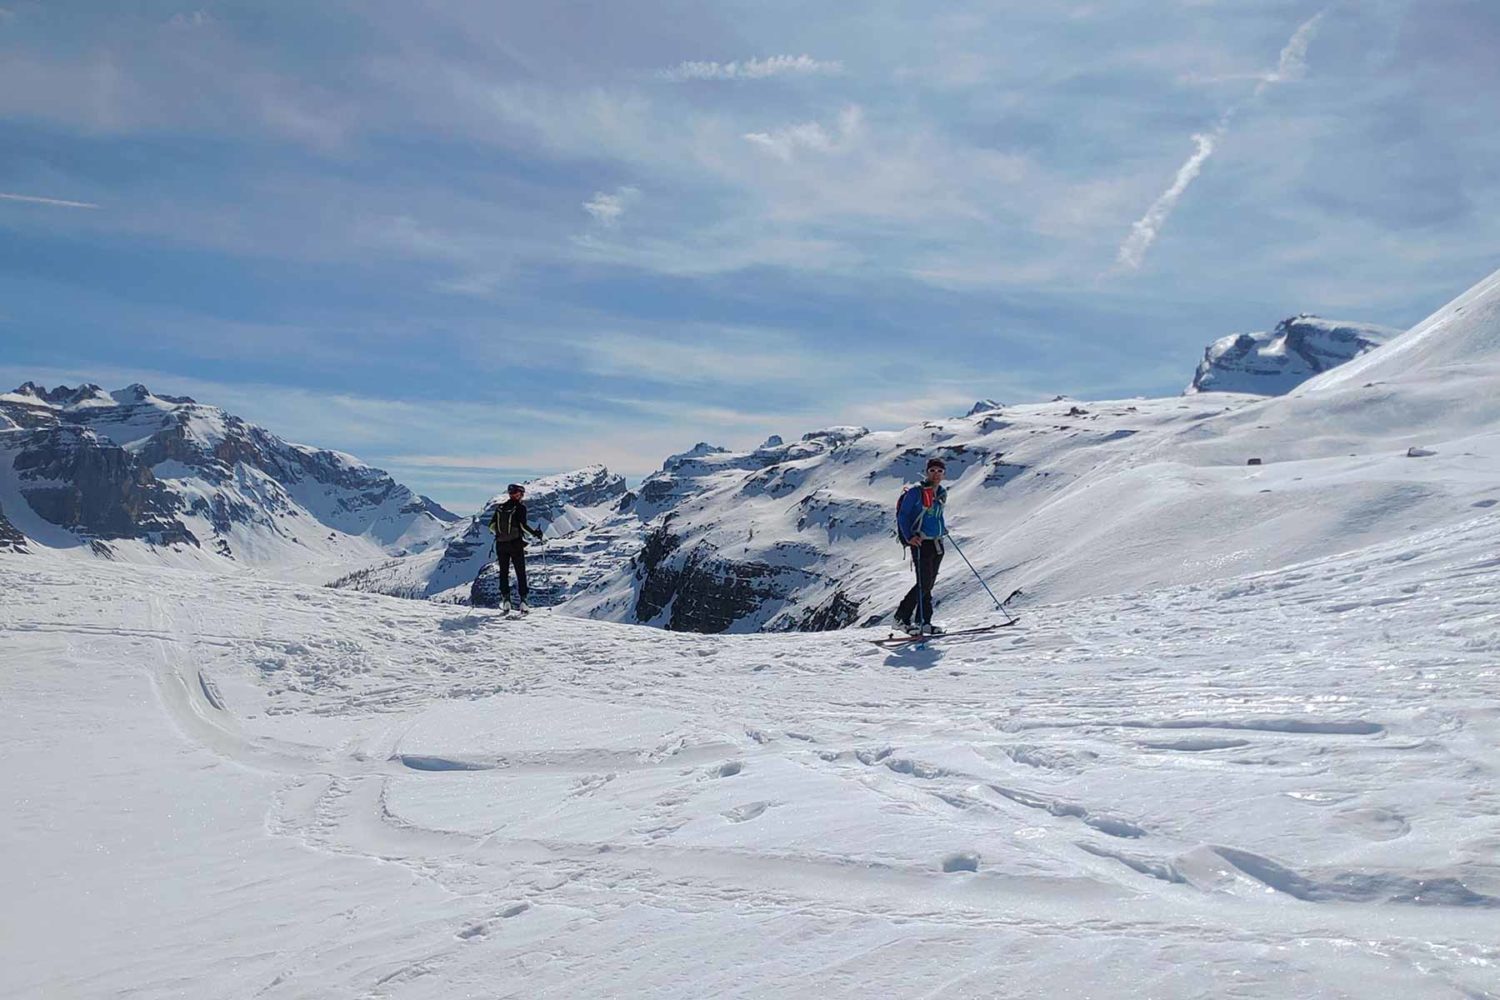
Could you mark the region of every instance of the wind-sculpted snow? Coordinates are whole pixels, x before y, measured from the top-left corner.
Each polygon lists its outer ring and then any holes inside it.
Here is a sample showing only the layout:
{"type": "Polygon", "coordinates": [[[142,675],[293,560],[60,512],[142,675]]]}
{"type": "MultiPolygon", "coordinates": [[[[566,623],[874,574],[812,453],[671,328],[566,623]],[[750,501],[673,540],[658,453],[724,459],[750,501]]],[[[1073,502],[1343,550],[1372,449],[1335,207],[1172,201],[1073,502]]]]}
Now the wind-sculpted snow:
{"type": "Polygon", "coordinates": [[[1500,770],[1500,561],[1493,552],[1500,512],[1471,508],[1465,519],[1391,531],[1379,542],[1249,576],[1022,606],[1023,625],[975,642],[887,651],[863,641],[881,628],[820,635],[691,635],[543,613],[513,621],[484,610],[228,576],[100,562],[86,580],[53,552],[0,560],[0,633],[6,916],[0,947],[0,994],[22,996],[382,997],[397,1000],[459,996],[867,996],[1480,997],[1500,992],[1497,774],[1500,770]]]}

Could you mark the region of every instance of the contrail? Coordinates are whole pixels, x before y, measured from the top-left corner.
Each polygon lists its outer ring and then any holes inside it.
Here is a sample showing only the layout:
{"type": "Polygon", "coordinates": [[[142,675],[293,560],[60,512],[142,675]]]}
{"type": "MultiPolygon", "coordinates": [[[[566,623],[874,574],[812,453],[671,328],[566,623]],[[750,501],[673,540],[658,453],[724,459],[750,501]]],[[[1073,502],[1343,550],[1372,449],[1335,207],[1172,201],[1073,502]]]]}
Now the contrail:
{"type": "Polygon", "coordinates": [[[1276,71],[1263,77],[1252,96],[1258,99],[1271,85],[1301,78],[1305,70],[1307,51],[1327,10],[1323,10],[1299,27],[1282,51],[1276,71]]]}
{"type": "Polygon", "coordinates": [[[1228,131],[1229,121],[1227,115],[1211,133],[1199,133],[1193,137],[1197,148],[1190,158],[1180,167],[1172,185],[1156,200],[1143,217],[1133,224],[1131,233],[1119,249],[1118,258],[1120,264],[1132,270],[1138,269],[1144,261],[1145,254],[1160,233],[1162,227],[1187,189],[1199,175],[1204,165],[1214,152],[1218,142],[1228,131]]]}
{"type": "Polygon", "coordinates": [[[0,192],[0,200],[5,200],[59,207],[91,209],[99,209],[99,205],[92,203],[15,194],[0,192]]]}
{"type": "Polygon", "coordinates": [[[1129,235],[1120,247],[1117,256],[1119,266],[1131,270],[1138,270],[1144,262],[1145,256],[1187,189],[1199,175],[1219,143],[1227,134],[1234,118],[1245,105],[1258,99],[1273,85],[1300,78],[1305,70],[1307,51],[1327,10],[1325,9],[1300,25],[1281,52],[1277,68],[1263,75],[1249,100],[1230,108],[1211,132],[1194,135],[1195,151],[1179,169],[1171,185],[1133,226],[1129,235]]]}

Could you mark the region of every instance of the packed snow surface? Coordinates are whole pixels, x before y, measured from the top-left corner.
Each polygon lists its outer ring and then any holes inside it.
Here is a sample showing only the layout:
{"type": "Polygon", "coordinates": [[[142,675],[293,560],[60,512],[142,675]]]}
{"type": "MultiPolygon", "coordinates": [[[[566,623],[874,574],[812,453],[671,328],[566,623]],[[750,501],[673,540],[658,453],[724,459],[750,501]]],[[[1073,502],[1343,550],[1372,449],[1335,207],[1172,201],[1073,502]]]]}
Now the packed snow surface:
{"type": "Polygon", "coordinates": [[[196,571],[79,563],[54,556],[0,558],[4,791],[0,996],[327,998],[824,996],[1485,997],[1500,993],[1500,604],[1499,511],[1480,507],[1469,520],[1264,574],[1071,603],[1025,606],[1019,628],[893,653],[866,642],[881,629],[810,635],[699,636],[537,613],[527,617],[196,571]]]}

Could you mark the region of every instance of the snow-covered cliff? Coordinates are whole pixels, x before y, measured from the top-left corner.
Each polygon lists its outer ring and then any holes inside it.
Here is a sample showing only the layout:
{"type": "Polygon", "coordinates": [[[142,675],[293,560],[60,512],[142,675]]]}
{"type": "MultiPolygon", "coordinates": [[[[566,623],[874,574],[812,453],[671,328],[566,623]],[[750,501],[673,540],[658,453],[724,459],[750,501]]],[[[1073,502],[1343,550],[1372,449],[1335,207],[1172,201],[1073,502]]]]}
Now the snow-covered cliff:
{"type": "Polygon", "coordinates": [[[92,550],[95,554],[134,561],[247,566],[277,574],[318,578],[354,563],[423,550],[441,541],[456,516],[349,455],[288,442],[223,410],[185,397],[158,395],[138,384],[111,393],[91,384],[49,390],[29,382],[0,397],[0,518],[0,537],[19,536],[42,548],[92,550]]]}
{"type": "Polygon", "coordinates": [[[1283,395],[1313,376],[1337,367],[1378,347],[1400,334],[1399,330],[1367,324],[1326,320],[1306,314],[1283,320],[1273,331],[1234,334],[1218,339],[1208,347],[1186,392],[1233,392],[1263,395],[1283,395]]]}

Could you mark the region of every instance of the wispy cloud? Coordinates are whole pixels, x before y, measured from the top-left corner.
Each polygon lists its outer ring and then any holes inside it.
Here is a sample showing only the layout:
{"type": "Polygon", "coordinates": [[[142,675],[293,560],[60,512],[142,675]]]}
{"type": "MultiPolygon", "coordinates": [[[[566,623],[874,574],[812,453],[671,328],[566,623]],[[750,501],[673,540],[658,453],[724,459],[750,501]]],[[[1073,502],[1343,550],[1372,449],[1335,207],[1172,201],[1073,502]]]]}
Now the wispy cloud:
{"type": "Polygon", "coordinates": [[[1280,83],[1299,79],[1305,74],[1307,51],[1321,23],[1327,14],[1326,9],[1306,21],[1299,27],[1281,53],[1277,69],[1264,77],[1255,92],[1254,97],[1261,97],[1270,86],[1280,83]]]}
{"type": "Polygon", "coordinates": [[[837,75],[844,71],[840,61],[821,61],[804,54],[796,56],[778,55],[762,59],[752,59],[722,63],[715,61],[685,61],[672,68],[660,71],[657,75],[661,78],[673,82],[685,82],[695,80],[750,80],[793,75],[837,75]]]}
{"type": "Polygon", "coordinates": [[[594,220],[602,225],[611,227],[616,225],[629,208],[641,200],[641,192],[637,188],[630,186],[621,186],[614,193],[596,192],[590,200],[581,206],[594,220]]]}
{"type": "Polygon", "coordinates": [[[857,140],[862,130],[863,115],[860,107],[852,106],[842,111],[837,127],[831,131],[815,121],[790,126],[770,132],[755,132],[743,134],[743,138],[785,162],[791,162],[799,152],[830,153],[850,145],[857,140]]]}
{"type": "Polygon", "coordinates": [[[703,326],[692,329],[687,336],[671,339],[616,331],[598,334],[585,341],[580,368],[600,376],[643,378],[655,383],[686,385],[747,385],[763,388],[814,381],[815,371],[829,359],[797,338],[768,329],[734,328],[703,326]],[[671,364],[663,365],[663,357],[671,358],[671,364]]]}
{"type": "Polygon", "coordinates": [[[97,204],[85,202],[0,192],[0,200],[4,200],[57,207],[85,209],[97,209],[101,207],[97,204]]]}
{"type": "Polygon", "coordinates": [[[213,18],[207,11],[200,9],[189,12],[180,12],[173,14],[168,23],[174,27],[203,27],[213,23],[213,18]]]}
{"type": "Polygon", "coordinates": [[[1117,260],[1121,268],[1133,271],[1141,267],[1150,248],[1159,236],[1165,224],[1188,189],[1201,173],[1204,167],[1228,132],[1235,117],[1244,105],[1262,97],[1272,86],[1301,78],[1305,73],[1307,51],[1327,11],[1324,10],[1300,25],[1281,52],[1277,68],[1258,77],[1257,86],[1248,101],[1230,108],[1211,131],[1194,135],[1195,150],[1179,168],[1172,184],[1133,225],[1130,233],[1118,249],[1117,260]]]}

